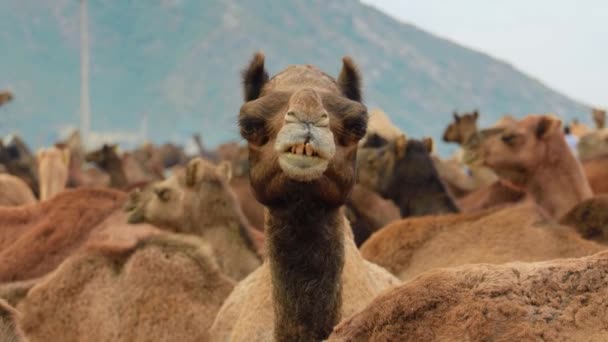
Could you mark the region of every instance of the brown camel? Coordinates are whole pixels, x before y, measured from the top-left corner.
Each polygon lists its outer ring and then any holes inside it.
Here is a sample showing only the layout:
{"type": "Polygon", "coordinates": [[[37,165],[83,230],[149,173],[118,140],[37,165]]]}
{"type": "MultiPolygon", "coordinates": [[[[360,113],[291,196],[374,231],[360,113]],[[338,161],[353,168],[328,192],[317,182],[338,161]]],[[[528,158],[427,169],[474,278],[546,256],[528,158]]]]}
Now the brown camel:
{"type": "Polygon", "coordinates": [[[460,145],[464,145],[471,137],[477,133],[477,122],[479,115],[478,109],[473,111],[473,112],[460,115],[455,111],[453,113],[454,122],[451,123],[445,130],[443,134],[443,141],[456,143],[460,145]]]}
{"type": "Polygon", "coordinates": [[[571,208],[581,201],[591,197],[592,193],[581,166],[567,145],[561,127],[561,121],[550,116],[531,115],[519,121],[516,125],[505,128],[497,133],[486,136],[481,144],[479,155],[483,164],[491,168],[501,177],[522,188],[543,208],[554,218],[560,218],[571,208]]]}
{"type": "Polygon", "coordinates": [[[107,189],[78,189],[63,192],[46,201],[26,206],[14,208],[0,208],[0,225],[2,229],[0,236],[0,282],[10,282],[37,278],[46,274],[54,269],[67,257],[77,250],[87,239],[89,234],[113,212],[120,209],[126,198],[125,193],[107,189]]]}
{"type": "Polygon", "coordinates": [[[366,263],[360,256],[352,240],[350,229],[341,209],[355,182],[355,162],[358,142],[366,132],[367,109],[361,102],[361,81],[358,70],[350,58],[344,57],[341,75],[335,80],[312,65],[290,66],[270,80],[264,66],[264,55],[256,54],[243,74],[245,101],[240,110],[239,124],[242,137],[249,141],[250,179],[255,195],[268,208],[265,229],[268,253],[267,261],[238,285],[223,305],[212,328],[212,340],[250,341],[254,340],[299,341],[316,341],[326,339],[340,319],[362,309],[379,292],[394,284],[396,280],[379,267],[366,263]]]}
{"type": "Polygon", "coordinates": [[[366,259],[387,269],[404,281],[409,280],[422,273],[434,268],[459,266],[469,263],[489,263],[496,264],[513,261],[540,261],[566,257],[580,257],[598,252],[606,248],[593,241],[584,240],[574,229],[553,223],[535,203],[527,202],[497,210],[490,210],[477,213],[411,218],[395,222],[381,229],[363,244],[360,251],[366,259]]]}
{"type": "Polygon", "coordinates": [[[90,152],[85,155],[85,160],[88,162],[93,163],[98,167],[110,175],[110,187],[121,189],[127,187],[129,184],[123,165],[122,161],[116,150],[117,146],[104,144],[100,149],[90,152]]]}
{"type": "Polygon", "coordinates": [[[36,199],[31,189],[21,178],[8,174],[0,173],[0,207],[7,206],[18,206],[36,203],[36,199]]]}
{"type": "Polygon", "coordinates": [[[86,341],[182,341],[186,342],[209,341],[209,329],[224,300],[233,289],[234,282],[224,275],[215,263],[209,246],[196,237],[159,232],[149,225],[126,225],[113,221],[86,245],[84,249],[68,258],[53,272],[39,282],[19,305],[20,315],[17,325],[30,342],[61,341],[69,342],[86,341]]]}
{"type": "Polygon", "coordinates": [[[257,268],[261,263],[255,238],[251,236],[253,230],[242,213],[238,202],[229,185],[231,174],[230,164],[226,161],[217,166],[200,158],[195,158],[189,163],[184,175],[175,175],[166,180],[153,185],[134,197],[128,207],[131,212],[129,223],[146,222],[182,233],[198,235],[210,244],[220,268],[228,276],[236,280],[240,280],[257,268]]]}
{"type": "Polygon", "coordinates": [[[608,195],[599,195],[586,200],[579,203],[560,219],[560,223],[575,228],[584,238],[594,240],[608,245],[608,195]]]}
{"type": "Polygon", "coordinates": [[[524,200],[526,194],[524,190],[512,184],[508,181],[500,178],[499,180],[489,185],[480,188],[458,199],[457,198],[457,203],[462,212],[472,212],[509,205],[524,200]]]}
{"type": "Polygon", "coordinates": [[[26,143],[19,136],[12,136],[8,139],[0,140],[0,164],[6,172],[18,177],[22,179],[32,190],[35,196],[38,196],[39,192],[38,187],[38,177],[35,157],[31,152],[26,143]]]}
{"type": "Polygon", "coordinates": [[[583,169],[592,191],[595,194],[608,194],[608,154],[607,154],[583,160],[582,163],[583,169]]]}
{"type": "Polygon", "coordinates": [[[64,190],[67,184],[69,176],[70,152],[68,148],[61,149],[57,147],[53,147],[38,151],[37,156],[38,172],[40,196],[40,200],[46,200],[50,198],[64,190]]]}
{"type": "Polygon", "coordinates": [[[454,268],[433,270],[397,288],[380,295],[363,311],[342,322],[335,330],[328,341],[608,341],[608,311],[606,303],[608,296],[608,252],[602,252],[595,255],[578,259],[567,259],[533,263],[516,262],[502,265],[470,265],[454,268]]]}

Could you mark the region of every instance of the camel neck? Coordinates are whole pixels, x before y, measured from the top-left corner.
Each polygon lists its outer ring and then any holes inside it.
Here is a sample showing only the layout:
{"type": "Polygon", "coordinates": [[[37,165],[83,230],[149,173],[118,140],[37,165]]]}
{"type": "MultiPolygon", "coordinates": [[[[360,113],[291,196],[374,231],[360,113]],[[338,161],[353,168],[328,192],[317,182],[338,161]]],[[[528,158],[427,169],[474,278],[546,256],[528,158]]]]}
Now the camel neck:
{"type": "Polygon", "coordinates": [[[123,169],[122,161],[117,157],[116,158],[112,158],[107,161],[103,167],[110,176],[110,181],[111,187],[118,188],[122,188],[127,186],[128,184],[127,178],[124,170],[123,169]]]}
{"type": "Polygon", "coordinates": [[[274,305],[275,329],[275,341],[317,341],[325,339],[331,333],[334,326],[339,322],[342,302],[342,290],[341,277],[344,264],[344,222],[339,208],[325,208],[320,204],[313,201],[298,201],[291,208],[269,209],[266,227],[267,242],[272,280],[272,292],[274,305]]]}
{"type": "Polygon", "coordinates": [[[557,139],[550,144],[555,148],[548,150],[544,161],[541,165],[534,173],[530,181],[527,185],[526,189],[539,205],[548,211],[550,215],[556,218],[560,218],[570,209],[578,203],[592,196],[592,192],[580,164],[569,150],[563,139],[557,139]]]}

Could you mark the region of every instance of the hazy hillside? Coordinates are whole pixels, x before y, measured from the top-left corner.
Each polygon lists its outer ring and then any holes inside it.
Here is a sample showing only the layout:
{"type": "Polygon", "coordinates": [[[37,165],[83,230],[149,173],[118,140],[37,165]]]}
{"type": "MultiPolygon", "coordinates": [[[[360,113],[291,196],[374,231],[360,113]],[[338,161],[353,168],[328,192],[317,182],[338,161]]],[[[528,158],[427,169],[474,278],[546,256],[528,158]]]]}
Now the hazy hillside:
{"type": "MultiPolygon", "coordinates": [[[[353,0],[303,0],[293,1],[271,0],[244,1],[226,0],[191,1],[181,0],[130,1],[96,0],[89,3],[91,39],[91,93],[93,113],[93,129],[101,131],[138,131],[143,113],[149,115],[149,135],[156,141],[187,138],[195,131],[201,131],[206,142],[213,144],[236,137],[235,116],[241,101],[238,73],[254,51],[264,50],[270,70],[275,72],[291,63],[313,63],[335,75],[339,69],[341,56],[351,54],[362,68],[366,83],[366,101],[370,107],[380,106],[411,136],[429,135],[438,138],[453,109],[480,108],[484,123],[491,123],[507,112],[519,115],[531,112],[553,111],[562,116],[588,118],[587,109],[500,61],[429,34],[413,26],[399,22],[376,10],[353,0]]],[[[79,108],[79,65],[78,0],[0,0],[0,44],[3,48],[0,60],[0,88],[12,88],[18,100],[0,110],[0,135],[15,130],[23,132],[28,140],[39,144],[51,141],[62,127],[77,124],[79,108]]]]}

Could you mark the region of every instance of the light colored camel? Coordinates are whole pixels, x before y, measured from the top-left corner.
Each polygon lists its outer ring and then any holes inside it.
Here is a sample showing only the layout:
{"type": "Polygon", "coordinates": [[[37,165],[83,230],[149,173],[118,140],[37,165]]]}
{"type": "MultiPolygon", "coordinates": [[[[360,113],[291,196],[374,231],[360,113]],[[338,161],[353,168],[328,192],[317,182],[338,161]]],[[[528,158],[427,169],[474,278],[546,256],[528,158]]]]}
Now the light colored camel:
{"type": "Polygon", "coordinates": [[[6,173],[0,173],[0,207],[5,206],[18,206],[36,203],[36,199],[30,187],[20,178],[6,173]]]}
{"type": "Polygon", "coordinates": [[[366,107],[361,104],[360,76],[351,58],[344,58],[340,76],[335,80],[315,67],[308,65],[290,66],[270,80],[264,66],[264,55],[256,54],[243,74],[245,101],[240,110],[239,121],[242,136],[248,141],[250,163],[250,179],[256,197],[268,208],[265,229],[268,257],[262,266],[239,283],[220,310],[211,330],[213,341],[250,341],[255,340],[302,341],[326,339],[339,319],[362,309],[381,291],[395,284],[396,279],[380,268],[364,261],[355,247],[350,229],[341,209],[355,181],[355,162],[358,141],[365,135],[367,115],[366,107]]]}
{"type": "Polygon", "coordinates": [[[39,150],[37,154],[38,172],[40,200],[46,200],[64,190],[68,181],[69,174],[70,152],[68,148],[60,149],[56,147],[51,147],[51,148],[39,150]]]}
{"type": "Polygon", "coordinates": [[[220,271],[212,256],[211,248],[199,238],[161,232],[148,225],[129,226],[112,220],[111,224],[91,238],[85,249],[73,255],[31,289],[26,298],[19,304],[20,316],[18,325],[30,342],[65,341],[115,341],[119,342],[136,341],[209,341],[209,329],[223,301],[233,289],[234,283],[220,271]]]}
{"type": "Polygon", "coordinates": [[[253,231],[240,209],[239,203],[230,187],[231,170],[230,163],[224,162],[217,166],[200,158],[196,158],[189,162],[184,174],[176,174],[166,180],[155,184],[141,192],[131,196],[131,201],[127,205],[130,212],[129,223],[147,222],[162,227],[166,227],[174,231],[200,236],[210,244],[220,268],[228,276],[236,280],[240,280],[257,268],[261,263],[256,240],[252,235],[253,231]]]}
{"type": "Polygon", "coordinates": [[[365,310],[342,322],[335,330],[328,341],[608,341],[608,309],[605,302],[608,295],[608,251],[594,255],[577,259],[562,259],[533,263],[514,262],[502,265],[470,265],[454,268],[432,270],[409,282],[376,298],[365,310]]]}
{"type": "Polygon", "coordinates": [[[571,207],[593,195],[581,166],[567,145],[561,127],[561,121],[549,115],[530,115],[517,123],[484,138],[479,153],[483,165],[490,167],[501,177],[522,188],[544,209],[554,218],[561,218],[571,207]]]}

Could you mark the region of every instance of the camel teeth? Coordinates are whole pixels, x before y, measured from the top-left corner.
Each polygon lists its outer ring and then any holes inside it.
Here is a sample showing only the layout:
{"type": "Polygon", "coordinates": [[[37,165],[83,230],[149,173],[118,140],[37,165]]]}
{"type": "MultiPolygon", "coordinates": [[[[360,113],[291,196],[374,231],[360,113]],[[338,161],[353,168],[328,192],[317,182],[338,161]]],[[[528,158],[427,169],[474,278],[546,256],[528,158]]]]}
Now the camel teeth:
{"type": "Polygon", "coordinates": [[[305,146],[305,152],[307,156],[313,156],[314,152],[312,146],[308,143],[306,143],[305,146]]]}
{"type": "Polygon", "coordinates": [[[298,155],[302,155],[304,151],[304,145],[302,144],[298,145],[296,147],[295,153],[298,155]]]}

